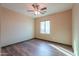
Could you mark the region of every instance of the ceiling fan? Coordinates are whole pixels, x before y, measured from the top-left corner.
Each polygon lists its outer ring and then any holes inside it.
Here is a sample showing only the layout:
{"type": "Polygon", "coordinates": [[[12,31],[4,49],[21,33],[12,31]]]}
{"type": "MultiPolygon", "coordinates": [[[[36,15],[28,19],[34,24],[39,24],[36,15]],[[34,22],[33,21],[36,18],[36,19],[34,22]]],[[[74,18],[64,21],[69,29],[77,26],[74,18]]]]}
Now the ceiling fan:
{"type": "Polygon", "coordinates": [[[33,5],[32,3],[33,10],[26,10],[29,12],[33,12],[35,14],[33,15],[44,14],[47,12],[47,7],[39,7],[42,6],[36,3],[34,3],[33,5]]]}

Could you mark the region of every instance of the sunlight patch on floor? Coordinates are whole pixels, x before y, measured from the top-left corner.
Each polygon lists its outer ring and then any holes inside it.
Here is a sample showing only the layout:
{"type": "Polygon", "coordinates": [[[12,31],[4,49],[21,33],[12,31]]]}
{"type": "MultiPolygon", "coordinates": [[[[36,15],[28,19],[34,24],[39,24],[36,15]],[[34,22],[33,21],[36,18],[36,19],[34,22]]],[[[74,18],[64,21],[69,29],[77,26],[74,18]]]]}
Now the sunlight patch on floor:
{"type": "Polygon", "coordinates": [[[71,52],[61,47],[58,47],[54,45],[50,44],[49,43],[50,46],[55,48],[61,52],[68,56],[73,56],[75,55],[71,52]]]}

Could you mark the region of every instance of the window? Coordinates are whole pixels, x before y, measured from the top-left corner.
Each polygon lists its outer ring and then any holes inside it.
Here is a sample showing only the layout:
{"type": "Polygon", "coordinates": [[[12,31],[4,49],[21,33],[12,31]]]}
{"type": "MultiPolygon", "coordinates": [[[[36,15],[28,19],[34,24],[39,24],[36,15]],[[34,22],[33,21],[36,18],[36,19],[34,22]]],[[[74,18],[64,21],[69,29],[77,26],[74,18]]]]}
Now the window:
{"type": "Polygon", "coordinates": [[[49,34],[50,32],[50,21],[44,21],[40,22],[40,33],[49,34]]]}

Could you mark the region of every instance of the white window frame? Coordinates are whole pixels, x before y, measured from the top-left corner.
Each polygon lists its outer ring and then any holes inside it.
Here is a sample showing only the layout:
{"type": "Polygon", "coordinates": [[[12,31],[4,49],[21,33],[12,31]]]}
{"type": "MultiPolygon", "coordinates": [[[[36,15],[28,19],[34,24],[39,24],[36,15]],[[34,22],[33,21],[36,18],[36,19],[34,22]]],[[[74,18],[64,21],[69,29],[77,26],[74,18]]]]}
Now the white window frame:
{"type": "Polygon", "coordinates": [[[40,32],[41,34],[50,34],[50,21],[49,20],[43,21],[40,22],[40,32]],[[47,25],[47,21],[49,24],[47,25]],[[47,25],[48,27],[45,26],[47,25]],[[43,26],[43,27],[42,27],[43,26]],[[48,28],[49,28],[49,29],[48,28]],[[48,29],[48,30],[47,30],[48,29]]]}

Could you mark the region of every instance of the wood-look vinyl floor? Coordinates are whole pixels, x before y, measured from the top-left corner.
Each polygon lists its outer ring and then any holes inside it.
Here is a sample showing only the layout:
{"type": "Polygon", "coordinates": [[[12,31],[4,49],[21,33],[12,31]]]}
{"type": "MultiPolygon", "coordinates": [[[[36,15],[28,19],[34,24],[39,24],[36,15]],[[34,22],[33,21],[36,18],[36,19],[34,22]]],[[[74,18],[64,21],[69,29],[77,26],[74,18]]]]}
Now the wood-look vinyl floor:
{"type": "Polygon", "coordinates": [[[67,53],[72,53],[73,54],[73,50],[72,47],[61,44],[58,44],[58,43],[51,43],[51,42],[43,41],[43,40],[33,39],[28,41],[24,41],[25,42],[17,43],[17,44],[10,45],[2,48],[2,50],[1,50],[2,56],[67,56],[67,54],[66,53],[63,53],[63,51],[67,52],[67,53]],[[60,48],[61,50],[59,50],[60,48]],[[66,49],[67,51],[65,51],[66,49]],[[63,50],[63,49],[65,49],[63,50]],[[62,49],[61,48],[62,48],[62,49]]]}

